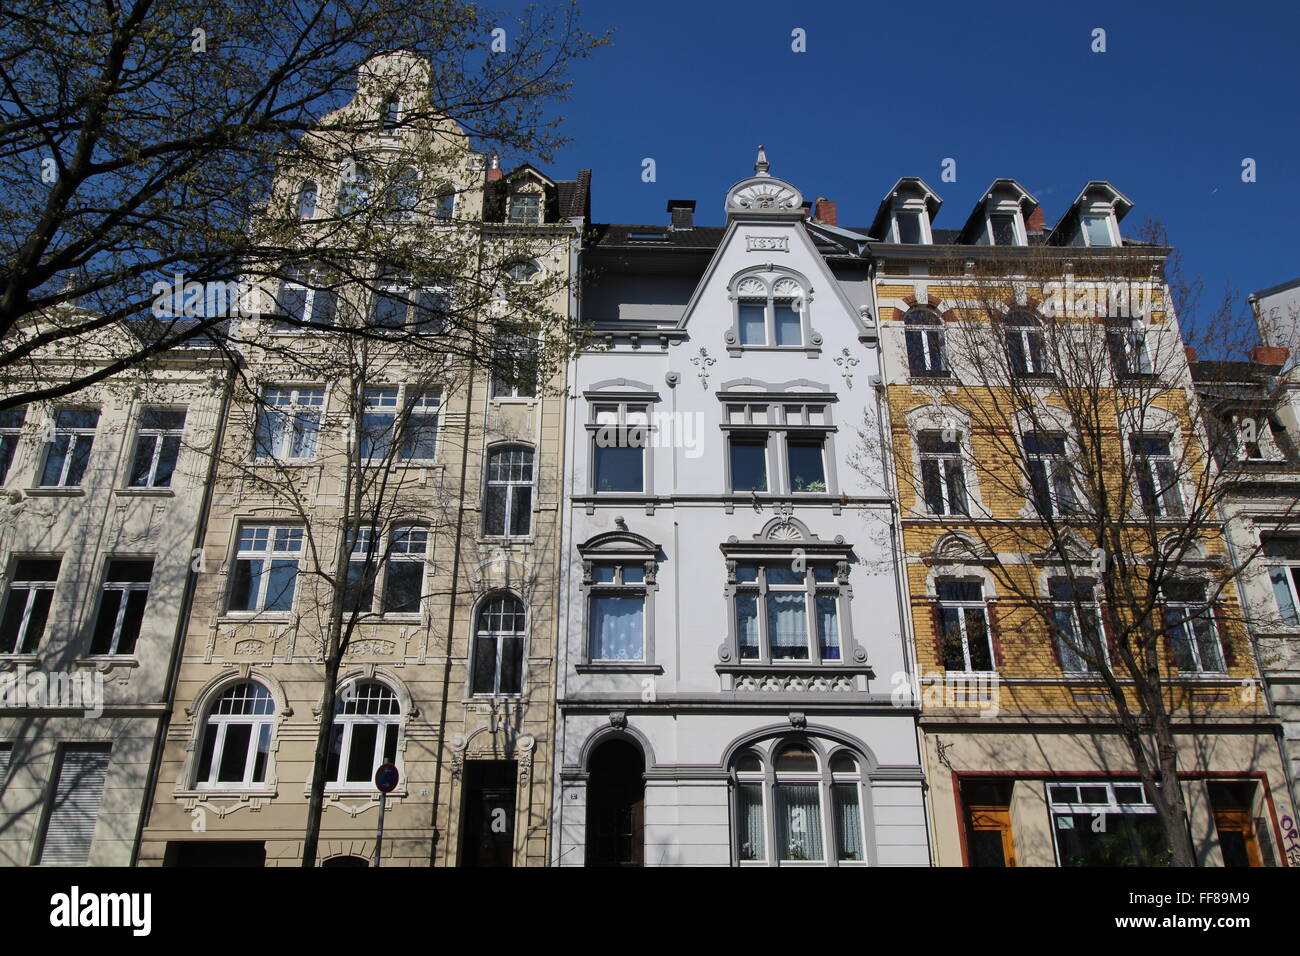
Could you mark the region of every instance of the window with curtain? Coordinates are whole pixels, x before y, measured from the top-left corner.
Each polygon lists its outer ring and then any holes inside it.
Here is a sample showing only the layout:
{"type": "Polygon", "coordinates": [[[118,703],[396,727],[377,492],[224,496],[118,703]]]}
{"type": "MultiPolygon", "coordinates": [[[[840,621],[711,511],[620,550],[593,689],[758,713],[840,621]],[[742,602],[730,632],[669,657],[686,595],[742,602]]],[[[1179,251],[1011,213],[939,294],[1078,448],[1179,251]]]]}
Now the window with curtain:
{"type": "Polygon", "coordinates": [[[733,607],[738,656],[741,661],[840,661],[842,644],[840,619],[841,587],[834,563],[796,560],[793,556],[789,562],[736,562],[734,576],[733,607]]]}
{"type": "Polygon", "coordinates": [[[639,662],[645,659],[646,582],[644,563],[601,562],[592,566],[588,596],[590,657],[593,662],[639,662]]]}

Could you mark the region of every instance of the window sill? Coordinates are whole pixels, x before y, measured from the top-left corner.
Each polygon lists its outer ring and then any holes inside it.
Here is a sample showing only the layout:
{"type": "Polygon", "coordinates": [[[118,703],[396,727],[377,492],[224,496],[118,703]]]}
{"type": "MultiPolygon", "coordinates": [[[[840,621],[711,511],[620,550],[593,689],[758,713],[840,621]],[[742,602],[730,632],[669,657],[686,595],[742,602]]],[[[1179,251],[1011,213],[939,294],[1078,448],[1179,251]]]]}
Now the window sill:
{"type": "Polygon", "coordinates": [[[246,611],[248,612],[228,612],[218,617],[217,624],[244,624],[253,622],[264,621],[272,623],[284,623],[292,620],[293,612],[246,611]]]}
{"type": "Polygon", "coordinates": [[[246,801],[252,799],[273,798],[278,796],[278,790],[274,787],[267,787],[263,785],[251,786],[240,784],[228,784],[208,787],[179,789],[173,792],[174,797],[200,800],[209,797],[233,797],[246,801]]]}
{"type": "Polygon", "coordinates": [[[9,653],[7,654],[0,654],[0,671],[7,671],[15,668],[20,665],[27,664],[35,664],[39,663],[39,658],[37,654],[33,653],[25,654],[9,653]]]}
{"type": "Polygon", "coordinates": [[[665,669],[660,665],[644,662],[590,662],[575,665],[575,671],[580,674],[607,673],[646,674],[662,675],[665,669]]]}
{"type": "Polygon", "coordinates": [[[508,404],[529,405],[537,403],[542,399],[538,397],[506,396],[500,396],[496,397],[489,397],[490,402],[496,404],[508,404]]]}
{"type": "Polygon", "coordinates": [[[73,662],[76,667],[94,668],[103,671],[118,667],[140,667],[140,660],[133,654],[101,654],[97,655],[88,655],[73,662]]]}
{"type": "MultiPolygon", "coordinates": [[[[325,798],[335,800],[346,798],[369,797],[377,806],[379,798],[379,792],[372,781],[361,783],[339,784],[326,783],[325,798]]],[[[408,797],[409,791],[403,787],[387,793],[389,799],[408,797]]],[[[307,790],[304,795],[310,797],[310,790],[307,790]]]]}
{"type": "Polygon", "coordinates": [[[176,493],[173,489],[169,488],[139,487],[140,488],[130,487],[114,489],[114,495],[128,497],[175,497],[176,493]]]}
{"type": "Polygon", "coordinates": [[[910,380],[930,381],[939,380],[953,380],[954,377],[950,371],[937,371],[909,370],[908,374],[910,380]]]}
{"type": "Polygon", "coordinates": [[[77,497],[86,495],[84,489],[79,487],[40,487],[25,489],[23,494],[33,497],[77,497]]]}
{"type": "Polygon", "coordinates": [[[714,671],[720,674],[730,674],[786,672],[794,673],[803,672],[819,672],[833,670],[838,672],[870,675],[874,673],[872,664],[859,662],[848,662],[841,660],[786,662],[760,662],[747,659],[742,662],[723,662],[715,664],[714,671]]]}

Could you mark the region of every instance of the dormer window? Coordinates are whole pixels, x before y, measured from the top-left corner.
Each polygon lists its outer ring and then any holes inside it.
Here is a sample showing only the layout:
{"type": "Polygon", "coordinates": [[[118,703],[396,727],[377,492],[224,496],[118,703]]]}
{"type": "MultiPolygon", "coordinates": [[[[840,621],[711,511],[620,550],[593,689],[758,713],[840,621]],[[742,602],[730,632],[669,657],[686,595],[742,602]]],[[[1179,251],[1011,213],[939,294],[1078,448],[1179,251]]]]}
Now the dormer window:
{"type": "Polygon", "coordinates": [[[989,216],[989,234],[991,238],[991,244],[999,246],[1008,246],[1021,245],[1017,225],[1018,216],[1014,214],[996,213],[989,216]]]}
{"type": "Polygon", "coordinates": [[[1116,245],[1111,232],[1111,215],[1098,215],[1094,214],[1084,216],[1082,233],[1088,247],[1111,247],[1116,245]]]}
{"type": "Polygon", "coordinates": [[[540,222],[541,202],[541,196],[534,193],[514,193],[509,199],[507,221],[512,224],[536,224],[540,222]]]}
{"type": "Polygon", "coordinates": [[[1013,179],[997,179],[991,186],[972,212],[958,237],[958,243],[977,245],[1022,246],[1027,244],[1025,219],[1038,209],[1038,202],[1013,179]]]}
{"type": "Polygon", "coordinates": [[[1065,245],[1090,248],[1114,248],[1122,245],[1119,223],[1132,208],[1133,203],[1106,181],[1094,181],[1087,184],[1046,239],[1048,245],[1065,245]]]}
{"type": "Polygon", "coordinates": [[[888,242],[903,244],[929,244],[933,242],[931,226],[943,201],[919,178],[905,177],[898,181],[882,201],[870,228],[870,234],[888,242]]]}
{"type": "Polygon", "coordinates": [[[921,244],[925,242],[922,220],[922,212],[903,210],[895,213],[895,234],[898,242],[905,244],[921,244]]]}

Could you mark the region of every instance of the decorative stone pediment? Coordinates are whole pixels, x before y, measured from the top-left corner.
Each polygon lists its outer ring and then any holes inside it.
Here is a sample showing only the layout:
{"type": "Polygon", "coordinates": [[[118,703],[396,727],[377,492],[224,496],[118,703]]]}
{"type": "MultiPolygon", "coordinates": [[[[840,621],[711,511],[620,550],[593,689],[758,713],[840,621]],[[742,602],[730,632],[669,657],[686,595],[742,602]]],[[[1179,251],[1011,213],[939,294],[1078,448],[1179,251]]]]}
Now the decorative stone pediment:
{"type": "Polygon", "coordinates": [[[964,533],[953,531],[945,534],[937,539],[931,551],[924,553],[920,556],[923,562],[929,565],[942,564],[946,565],[957,564],[989,564],[995,561],[996,557],[989,549],[976,539],[964,533]]]}
{"type": "Polygon", "coordinates": [[[737,215],[743,216],[771,214],[778,215],[803,214],[803,198],[800,192],[791,184],[771,176],[764,148],[760,145],[755,166],[755,175],[736,184],[727,192],[726,209],[729,216],[737,215]]]}

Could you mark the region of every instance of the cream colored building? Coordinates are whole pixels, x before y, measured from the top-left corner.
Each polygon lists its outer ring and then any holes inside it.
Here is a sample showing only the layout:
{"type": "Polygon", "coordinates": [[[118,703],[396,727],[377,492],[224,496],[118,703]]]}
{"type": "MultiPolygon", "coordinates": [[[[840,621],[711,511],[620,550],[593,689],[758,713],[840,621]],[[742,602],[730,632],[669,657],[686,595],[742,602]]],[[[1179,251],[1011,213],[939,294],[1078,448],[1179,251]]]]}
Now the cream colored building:
{"type": "MultiPolygon", "coordinates": [[[[0,865],[130,865],[143,818],[159,729],[164,719],[178,629],[209,473],[209,452],[225,392],[223,365],[198,340],[141,369],[58,399],[0,412],[0,569],[4,602],[0,614],[0,865]]],[[[40,361],[41,387],[83,375],[88,354],[81,355],[75,368],[50,356],[40,361]]]]}
{"type": "MultiPolygon", "coordinates": [[[[563,373],[529,386],[526,373],[507,381],[493,360],[440,362],[409,348],[373,343],[351,376],[339,355],[319,355],[325,374],[313,381],[302,377],[314,354],[342,347],[342,336],[276,328],[277,314],[383,308],[345,289],[326,307],[320,289],[293,276],[264,292],[263,312],[239,333],[246,372],[261,390],[260,402],[235,400],[225,431],[195,596],[185,633],[172,718],[140,856],[142,864],[201,865],[215,862],[295,866],[301,862],[324,681],[321,634],[334,591],[325,579],[365,549],[341,544],[350,442],[372,435],[347,428],[363,385],[364,425],[406,413],[383,468],[390,486],[370,532],[387,561],[359,592],[356,630],[340,669],[318,859],[322,865],[366,865],[374,854],[379,802],[372,775],[383,761],[397,764],[401,781],[387,801],[382,859],[385,866],[544,865],[549,841],[557,557],[563,373]],[[281,406],[288,424],[266,424],[281,406]]],[[[509,282],[539,284],[556,315],[569,315],[573,243],[586,215],[587,178],[558,183],[527,165],[505,175],[488,156],[442,149],[435,204],[412,215],[434,215],[442,253],[481,277],[486,261],[510,253],[509,282]]],[[[375,163],[426,147],[414,132],[388,130],[388,112],[422,91],[420,63],[401,54],[371,62],[348,109],[375,117],[377,131],[336,160],[338,190],[317,174],[288,173],[279,188],[309,216],[328,217],[352,178],[349,162],[375,163]]],[[[444,120],[434,135],[459,143],[461,130],[444,120]]],[[[439,289],[403,290],[412,304],[439,289]]]]}

